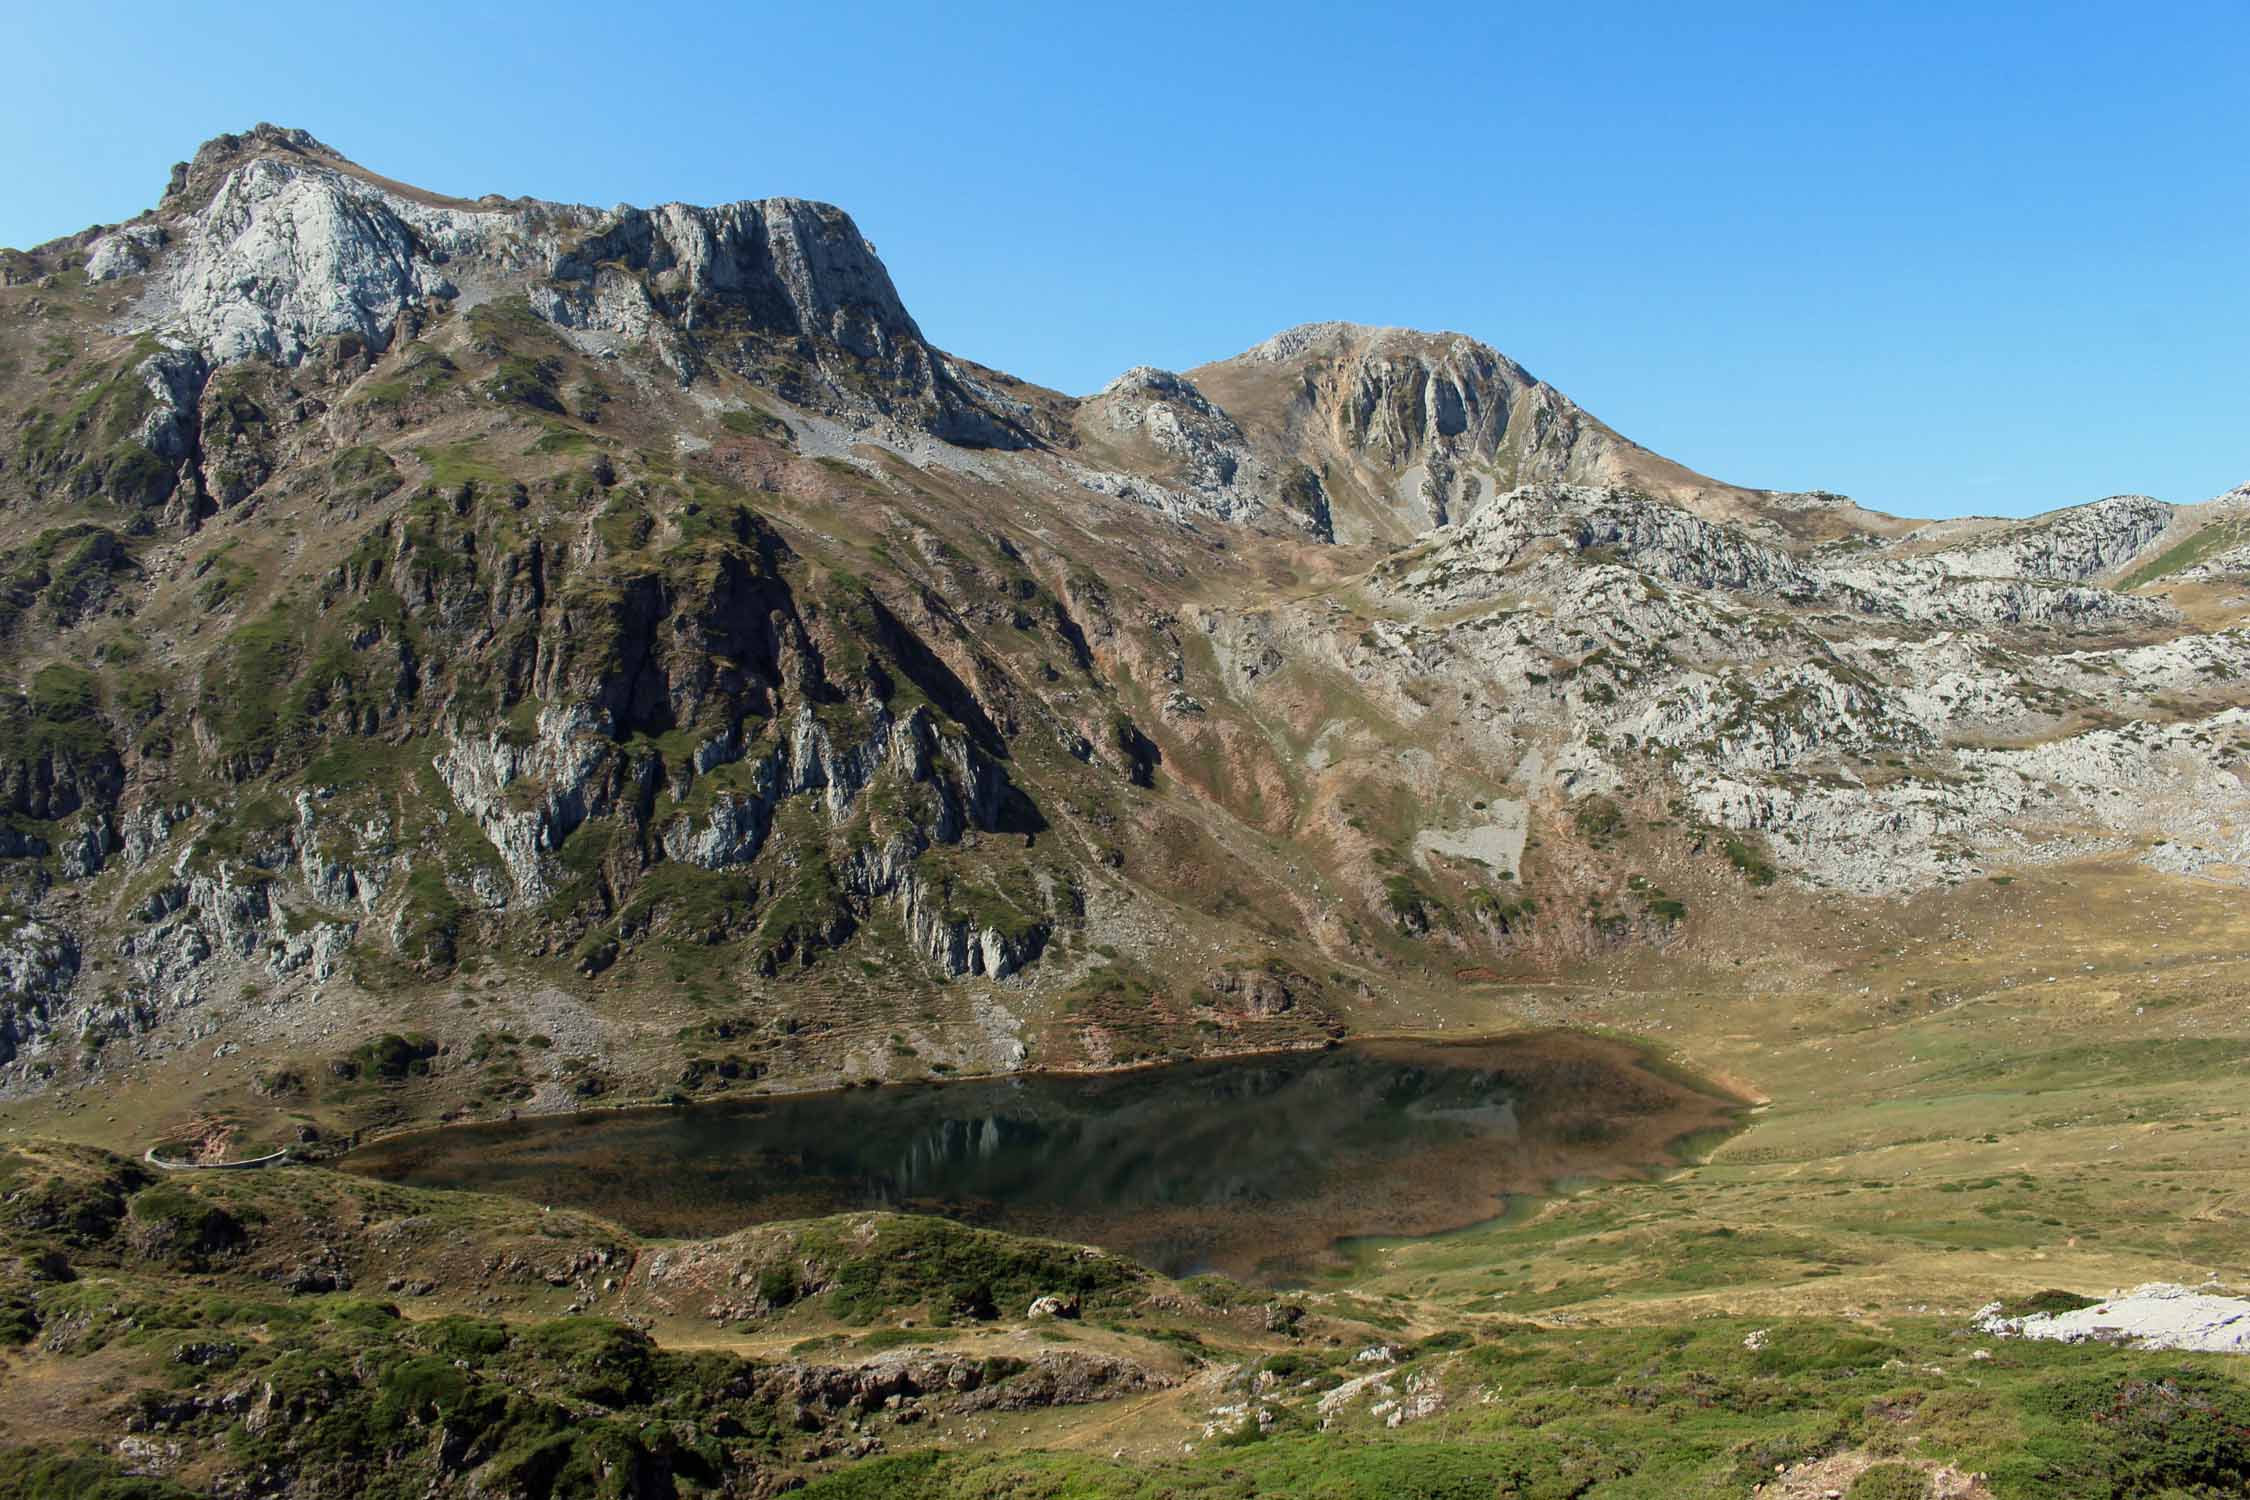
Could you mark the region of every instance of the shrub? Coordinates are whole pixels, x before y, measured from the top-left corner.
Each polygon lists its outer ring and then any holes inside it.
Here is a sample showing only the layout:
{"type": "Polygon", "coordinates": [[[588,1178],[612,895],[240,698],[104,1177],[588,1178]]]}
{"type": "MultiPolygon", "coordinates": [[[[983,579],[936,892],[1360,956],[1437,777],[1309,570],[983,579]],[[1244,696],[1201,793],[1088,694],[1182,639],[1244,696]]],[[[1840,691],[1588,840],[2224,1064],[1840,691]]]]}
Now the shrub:
{"type": "Polygon", "coordinates": [[[767,1266],[758,1273],[756,1286],[759,1297],[774,1308],[784,1307],[795,1301],[800,1291],[799,1278],[794,1268],[787,1266],[767,1266]]]}
{"type": "Polygon", "coordinates": [[[990,1281],[983,1279],[957,1281],[947,1286],[940,1300],[944,1310],[958,1316],[966,1316],[982,1321],[994,1319],[999,1315],[990,1281]]]}
{"type": "Polygon", "coordinates": [[[2006,1467],[2004,1488],[2024,1493],[2133,1497],[2191,1494],[2241,1494],[2250,1484],[2250,1387],[2206,1370],[2184,1369],[2156,1378],[2091,1373],[2051,1382],[2018,1398],[2036,1425],[2019,1456],[2006,1467]]]}
{"type": "Polygon", "coordinates": [[[509,1334],[505,1324],[492,1320],[456,1315],[438,1319],[425,1326],[422,1336],[431,1352],[448,1360],[463,1359],[479,1362],[500,1354],[509,1344],[509,1334]]]}
{"type": "Polygon", "coordinates": [[[209,1257],[240,1248],[248,1239],[243,1225],[224,1209],[182,1188],[164,1182],[137,1193],[129,1202],[130,1240],[141,1255],[186,1269],[200,1269],[209,1257]]]}
{"type": "Polygon", "coordinates": [[[1847,1493],[1849,1500],[1926,1500],[1930,1488],[1929,1479],[1923,1471],[1906,1464],[1887,1463],[1875,1465],[1866,1470],[1856,1479],[1847,1493]]]}
{"type": "Polygon", "coordinates": [[[1729,837],[1724,843],[1724,852],[1730,863],[1747,878],[1752,885],[1761,887],[1773,885],[1778,878],[1778,871],[1765,854],[1750,841],[1740,837],[1729,837]]]}
{"type": "Polygon", "coordinates": [[[430,1070],[430,1062],[438,1055],[438,1044],[429,1037],[418,1034],[403,1037],[393,1032],[363,1044],[332,1064],[331,1071],[341,1079],[369,1078],[383,1082],[399,1082],[410,1076],[426,1075],[430,1070]]]}
{"type": "Polygon", "coordinates": [[[1625,826],[1625,815],[1616,803],[1604,796],[1593,795],[1581,800],[1573,809],[1572,817],[1575,830],[1590,842],[1600,844],[1620,834],[1625,826]]]}
{"type": "Polygon", "coordinates": [[[37,1497],[41,1500],[191,1500],[194,1493],[168,1480],[125,1474],[106,1458],[70,1456],[29,1448],[0,1451],[0,1494],[37,1497]]]}
{"type": "Polygon", "coordinates": [[[540,1325],[522,1336],[529,1351],[557,1362],[567,1375],[566,1389],[574,1397],[614,1408],[650,1399],[654,1344],[644,1333],[606,1319],[575,1316],[540,1325]]]}
{"type": "Polygon", "coordinates": [[[2097,1300],[2064,1290],[2050,1288],[2002,1303],[2002,1315],[2009,1317],[2052,1315],[2071,1312],[2095,1305],[2097,1300]]]}
{"type": "Polygon", "coordinates": [[[1020,1309],[1040,1294],[1077,1295],[1084,1306],[1095,1306],[1132,1291],[1146,1274],[1129,1262],[1078,1247],[981,1230],[933,1218],[899,1215],[881,1219],[871,1243],[842,1245],[808,1233],[798,1249],[825,1269],[814,1279],[827,1281],[829,1309],[840,1319],[865,1323],[893,1308],[927,1302],[938,1312],[967,1312],[986,1303],[1020,1309]]]}

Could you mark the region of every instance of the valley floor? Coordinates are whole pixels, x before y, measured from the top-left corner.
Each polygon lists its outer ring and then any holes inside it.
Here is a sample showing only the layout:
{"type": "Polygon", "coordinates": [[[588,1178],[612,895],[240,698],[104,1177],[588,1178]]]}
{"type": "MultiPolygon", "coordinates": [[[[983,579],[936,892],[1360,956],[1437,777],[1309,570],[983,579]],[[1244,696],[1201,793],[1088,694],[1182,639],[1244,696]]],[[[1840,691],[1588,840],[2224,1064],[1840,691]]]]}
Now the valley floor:
{"type": "Polygon", "coordinates": [[[1743,1130],[1663,1179],[1567,1190],[1537,1212],[1430,1240],[1354,1245],[1350,1265],[1319,1285],[1278,1295],[1208,1280],[1173,1284],[987,1236],[972,1253],[934,1221],[821,1221],[695,1245],[640,1244],[596,1221],[459,1195],[417,1194],[305,1168],[125,1187],[114,1235],[27,1215],[47,1136],[104,1137],[81,1114],[12,1107],[4,1222],[26,1261],[8,1280],[25,1339],[0,1365],[0,1440],[51,1455],[0,1459],[31,1494],[159,1494],[238,1484],[247,1453],[309,1494],[343,1493],[388,1455],[432,1486],[517,1494],[759,1492],[806,1477],[813,1495],[1972,1495],[2242,1494],[2250,1473],[2250,1374],[2236,1358],[1996,1339],[1972,1323],[1981,1305],[2171,1281],[2250,1292],[2250,1129],[2241,1082],[2250,1053],[2250,925],[2233,894],[2111,864],[2020,877],[1918,906],[1839,907],[1828,971],[1760,987],[1626,964],[1539,987],[1460,987],[1426,1018],[1452,1035],[1507,1019],[1627,1032],[1761,1100],[1743,1130]],[[291,1388],[250,1347],[349,1368],[307,1406],[309,1455],[257,1417],[291,1388]],[[138,1205],[165,1192],[224,1207],[244,1236],[200,1254],[150,1229],[138,1205]],[[614,1453],[522,1454],[562,1440],[516,1408],[534,1398],[617,1427],[614,1453]],[[500,1349],[461,1391],[429,1359],[463,1337],[500,1349]],[[1029,1294],[1083,1279],[1078,1318],[1026,1317],[1029,1294]],[[461,1423],[514,1423],[506,1452],[482,1452],[461,1423]],[[357,1288],[324,1293],[305,1267],[350,1266],[357,1288]],[[34,1261],[49,1248],[78,1267],[75,1282],[43,1278],[34,1261]],[[696,1267],[696,1297],[650,1295],[696,1267]],[[654,1343],[586,1351],[639,1326],[654,1343]],[[402,1397],[410,1368],[441,1389],[402,1397]],[[188,1348],[237,1348],[205,1367],[188,1348]]]}

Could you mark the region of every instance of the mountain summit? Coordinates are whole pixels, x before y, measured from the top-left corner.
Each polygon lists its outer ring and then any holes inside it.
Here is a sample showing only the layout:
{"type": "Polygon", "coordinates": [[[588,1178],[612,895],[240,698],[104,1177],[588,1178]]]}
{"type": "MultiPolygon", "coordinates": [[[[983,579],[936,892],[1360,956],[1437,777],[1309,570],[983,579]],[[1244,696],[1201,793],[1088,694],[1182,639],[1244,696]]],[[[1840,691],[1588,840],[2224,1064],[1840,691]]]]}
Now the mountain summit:
{"type": "Polygon", "coordinates": [[[25,1093],[125,1075],[185,1081],[189,1042],[224,1035],[257,1065],[182,1089],[183,1110],[296,1087],[360,1043],[413,1031],[447,1059],[427,1108],[476,1114],[618,1097],[1295,1046],[1408,1020],[1465,984],[1565,986],[1642,964],[1786,978],[1819,969],[1821,924],[2015,869],[2123,857],[2179,878],[2238,881],[2249,864],[2250,503],[2121,496],[2023,521],[1900,522],[1826,493],[1773,493],[1712,480],[1636,445],[1489,346],[1459,335],[1314,323],[1186,373],[1139,367],[1076,399],[932,347],[846,213],[795,198],[635,210],[432,194],[370,174],[302,132],[267,126],[207,143],[140,218],[0,257],[0,469],[5,625],[0,1088],[25,1093]]]}

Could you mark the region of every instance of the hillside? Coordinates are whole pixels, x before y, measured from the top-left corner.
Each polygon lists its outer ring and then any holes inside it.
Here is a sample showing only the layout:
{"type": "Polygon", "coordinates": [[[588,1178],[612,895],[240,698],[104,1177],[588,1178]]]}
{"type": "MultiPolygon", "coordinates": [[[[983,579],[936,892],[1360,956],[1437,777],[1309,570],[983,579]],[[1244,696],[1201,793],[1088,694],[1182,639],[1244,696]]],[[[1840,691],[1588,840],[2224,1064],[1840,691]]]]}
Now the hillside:
{"type": "Polygon", "coordinates": [[[205,144],[143,216],[0,258],[0,534],[8,583],[0,1092],[38,1113],[103,1098],[134,1132],[197,1127],[254,1138],[615,1099],[1306,1046],[1357,1030],[1514,1024],[1646,969],[1780,986],[1836,971],[1826,929],[1902,900],[2094,859],[2237,886],[2250,853],[2244,492],[2189,507],[2124,495],[2022,521],[1899,522],[1824,493],[1778,494],[1713,481],[1637,446],[1491,348],[1461,336],[1314,324],[1185,375],[1139,368],[1084,399],[1044,390],[931,346],[846,214],[797,199],[617,210],[427,193],[368,173],[301,132],[265,127],[205,144]],[[432,1047],[404,1090],[347,1087],[352,1055],[392,1034],[432,1047]]]}

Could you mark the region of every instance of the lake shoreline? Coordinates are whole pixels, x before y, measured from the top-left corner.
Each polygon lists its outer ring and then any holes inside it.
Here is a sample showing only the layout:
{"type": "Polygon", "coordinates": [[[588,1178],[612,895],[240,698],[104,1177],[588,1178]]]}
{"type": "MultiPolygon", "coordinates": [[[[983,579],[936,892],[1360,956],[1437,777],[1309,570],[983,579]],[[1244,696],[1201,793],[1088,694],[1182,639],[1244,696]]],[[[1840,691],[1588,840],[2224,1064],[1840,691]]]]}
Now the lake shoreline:
{"type": "Polygon", "coordinates": [[[936,1214],[962,1223],[1099,1245],[1166,1271],[1200,1265],[1255,1279],[1300,1275],[1329,1261],[1336,1241],[1374,1236],[1419,1238],[1487,1220],[1519,1196],[1550,1197],[1561,1182],[1657,1176],[1681,1166],[1682,1143],[1723,1138],[1738,1128],[1749,1105],[1637,1040],[1567,1028],[1522,1028],[1485,1037],[1419,1033],[1113,1069],[1027,1070],[985,1077],[742,1095],[697,1105],[618,1106],[394,1132],[331,1160],[336,1169],[399,1185],[492,1193],[595,1213],[650,1239],[711,1239],[761,1224],[865,1210],[936,1214]]]}
{"type": "Polygon", "coordinates": [[[1302,1044],[1130,1061],[1106,1066],[1060,1065],[843,1083],[803,1088],[754,1089],[707,1098],[658,1096],[565,1109],[510,1110],[503,1115],[445,1120],[422,1120],[356,1132],[336,1149],[297,1148],[297,1161],[330,1167],[355,1152],[407,1138],[491,1126],[720,1109],[766,1101],[842,1097],[870,1091],[916,1089],[1019,1079],[1093,1079],[1123,1076],[1200,1063],[1237,1062],[1318,1054],[1363,1044],[1414,1043],[1438,1046],[1475,1046],[1555,1036],[1574,1036],[1624,1047],[1642,1065],[1659,1076],[1745,1111],[1768,1104],[1768,1099],[1674,1057],[1656,1040],[1611,1028],[1561,1024],[1472,1033],[1402,1030],[1359,1033],[1302,1044]]]}

